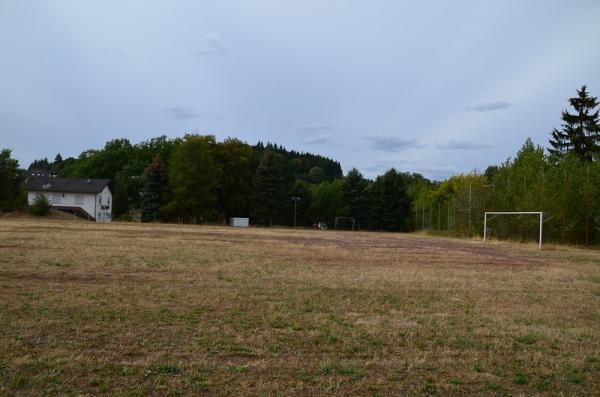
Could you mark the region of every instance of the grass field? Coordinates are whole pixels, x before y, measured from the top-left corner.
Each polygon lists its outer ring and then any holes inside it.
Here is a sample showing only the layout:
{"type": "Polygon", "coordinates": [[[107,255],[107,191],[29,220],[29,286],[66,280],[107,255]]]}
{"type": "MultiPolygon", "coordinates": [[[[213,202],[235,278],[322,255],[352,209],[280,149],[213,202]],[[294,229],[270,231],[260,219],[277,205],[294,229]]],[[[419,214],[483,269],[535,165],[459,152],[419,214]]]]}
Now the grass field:
{"type": "Polygon", "coordinates": [[[86,222],[1,219],[0,224],[0,395],[192,395],[358,395],[539,394],[600,395],[600,252],[560,248],[539,252],[534,245],[496,243],[484,246],[480,242],[401,234],[302,231],[166,225],[96,224],[86,222]]]}

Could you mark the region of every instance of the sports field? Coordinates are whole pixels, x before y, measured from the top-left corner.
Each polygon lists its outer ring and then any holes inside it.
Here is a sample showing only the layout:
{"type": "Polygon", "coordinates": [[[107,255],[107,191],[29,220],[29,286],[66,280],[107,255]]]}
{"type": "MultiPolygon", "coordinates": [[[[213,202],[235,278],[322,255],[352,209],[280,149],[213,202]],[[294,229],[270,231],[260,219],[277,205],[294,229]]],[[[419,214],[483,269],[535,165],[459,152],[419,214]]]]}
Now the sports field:
{"type": "Polygon", "coordinates": [[[536,394],[599,395],[600,391],[600,252],[551,247],[540,253],[533,244],[492,243],[401,234],[272,229],[236,229],[221,227],[76,222],[55,220],[1,219],[0,224],[0,395],[363,395],[536,394]]]}

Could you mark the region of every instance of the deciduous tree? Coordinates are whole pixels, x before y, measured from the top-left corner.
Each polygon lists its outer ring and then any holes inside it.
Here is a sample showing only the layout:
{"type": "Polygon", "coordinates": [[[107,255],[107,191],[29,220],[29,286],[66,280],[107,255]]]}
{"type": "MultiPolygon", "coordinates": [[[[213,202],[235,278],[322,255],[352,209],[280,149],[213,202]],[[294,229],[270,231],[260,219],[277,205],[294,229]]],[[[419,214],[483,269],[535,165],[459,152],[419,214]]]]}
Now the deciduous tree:
{"type": "Polygon", "coordinates": [[[169,177],[169,181],[173,196],[171,202],[166,206],[167,210],[179,216],[184,220],[190,220],[196,223],[214,219],[217,198],[215,191],[217,180],[213,152],[215,144],[215,137],[211,135],[198,135],[186,134],[182,143],[174,150],[169,177]]]}

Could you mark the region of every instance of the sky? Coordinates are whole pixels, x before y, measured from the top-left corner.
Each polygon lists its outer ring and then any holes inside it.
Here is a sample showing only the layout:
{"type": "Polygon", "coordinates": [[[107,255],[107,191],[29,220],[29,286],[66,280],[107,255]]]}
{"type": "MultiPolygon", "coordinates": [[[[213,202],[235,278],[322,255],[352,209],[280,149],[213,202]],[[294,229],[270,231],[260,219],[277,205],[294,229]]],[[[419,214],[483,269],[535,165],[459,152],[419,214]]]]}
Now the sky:
{"type": "Polygon", "coordinates": [[[102,147],[107,140],[124,137],[135,143],[160,135],[179,137],[189,132],[215,135],[220,140],[234,136],[254,145],[257,141],[282,143],[286,148],[321,154],[339,160],[345,173],[354,166],[371,179],[391,167],[439,179],[500,163],[516,153],[528,137],[546,147],[550,131],[561,124],[560,114],[580,86],[586,83],[591,94],[600,97],[600,0],[467,0],[445,1],[357,0],[276,0],[34,1],[0,0],[0,148],[9,148],[24,168],[35,158],[78,156],[83,150],[102,147]]]}

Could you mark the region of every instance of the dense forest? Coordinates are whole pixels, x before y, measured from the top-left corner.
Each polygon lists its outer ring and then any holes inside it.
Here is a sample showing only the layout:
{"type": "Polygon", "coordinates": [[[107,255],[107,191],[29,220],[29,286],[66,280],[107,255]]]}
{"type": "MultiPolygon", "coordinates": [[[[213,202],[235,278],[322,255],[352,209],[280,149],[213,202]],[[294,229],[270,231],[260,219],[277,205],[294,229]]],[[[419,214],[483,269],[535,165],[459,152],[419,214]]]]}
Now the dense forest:
{"type": "MultiPolygon", "coordinates": [[[[456,175],[445,181],[431,181],[418,174],[399,172],[393,168],[373,180],[366,179],[356,168],[343,175],[339,162],[319,155],[291,151],[272,143],[251,145],[233,138],[218,142],[213,135],[188,134],[181,138],[170,139],[164,136],[133,144],[126,139],[108,141],[102,149],[85,151],[76,158],[63,158],[58,154],[53,161],[43,159],[34,161],[27,170],[27,175],[46,174],[79,178],[109,178],[112,182],[114,219],[130,219],[131,212],[140,211],[142,220],[195,223],[222,223],[232,216],[250,217],[254,225],[293,225],[295,202],[298,226],[308,226],[316,222],[332,223],[336,217],[353,217],[358,229],[394,231],[426,230],[455,235],[482,235],[484,211],[545,211],[545,240],[581,244],[600,244],[600,133],[597,98],[591,96],[584,85],[569,102],[570,108],[562,113],[563,125],[550,132],[547,150],[527,139],[515,157],[485,170],[456,175]]],[[[22,183],[26,173],[11,156],[11,152],[7,149],[0,151],[0,210],[12,210],[24,206],[22,183]]],[[[525,216],[513,216],[494,219],[490,224],[490,232],[497,237],[527,240],[537,238],[537,219],[525,216]]]]}

